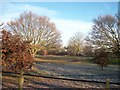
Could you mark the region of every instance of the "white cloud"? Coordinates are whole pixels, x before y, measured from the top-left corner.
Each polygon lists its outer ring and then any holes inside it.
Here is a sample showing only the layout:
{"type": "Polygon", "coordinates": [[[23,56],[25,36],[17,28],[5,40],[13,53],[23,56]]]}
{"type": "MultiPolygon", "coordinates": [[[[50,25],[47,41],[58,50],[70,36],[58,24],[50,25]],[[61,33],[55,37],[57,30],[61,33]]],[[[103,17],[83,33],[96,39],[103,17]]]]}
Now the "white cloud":
{"type": "Polygon", "coordinates": [[[3,6],[0,6],[1,7],[3,8],[2,13],[0,16],[0,20],[1,20],[5,22],[10,21],[8,20],[13,20],[18,17],[19,17],[19,14],[23,13],[25,11],[31,10],[32,12],[37,14],[40,15],[45,15],[51,18],[51,19],[56,25],[58,29],[61,33],[62,38],[63,42],[63,44],[66,44],[70,37],[74,35],[73,34],[80,31],[81,32],[85,35],[90,29],[92,25],[92,23],[90,22],[84,22],[82,21],[69,19],[55,18],[57,14],[59,14],[61,13],[55,10],[51,10],[46,8],[30,5],[26,4],[22,5],[24,4],[17,5],[13,3],[6,3],[6,2],[1,5],[3,6]]]}
{"type": "Polygon", "coordinates": [[[85,37],[91,28],[92,24],[91,22],[85,22],[77,20],[64,19],[60,19],[56,18],[57,19],[52,19],[52,21],[54,21],[59,31],[60,29],[62,37],[63,43],[64,45],[67,44],[68,41],[70,37],[74,35],[74,33],[78,32],[82,32],[80,33],[84,34],[85,37]]]}
{"type": "Polygon", "coordinates": [[[58,12],[54,10],[50,10],[46,8],[36,6],[25,4],[24,5],[20,4],[18,5],[13,3],[9,3],[3,2],[1,6],[0,7],[1,8],[2,8],[0,16],[0,19],[5,22],[6,22],[13,19],[18,17],[19,15],[20,14],[24,12],[25,11],[32,11],[32,12],[37,14],[40,15],[45,15],[49,17],[50,17],[54,16],[58,14],[58,12]]]}
{"type": "Polygon", "coordinates": [[[18,8],[21,10],[29,10],[35,13],[42,15],[52,16],[57,14],[57,11],[53,10],[50,10],[46,8],[40,7],[29,5],[25,5],[21,7],[18,8]]]}

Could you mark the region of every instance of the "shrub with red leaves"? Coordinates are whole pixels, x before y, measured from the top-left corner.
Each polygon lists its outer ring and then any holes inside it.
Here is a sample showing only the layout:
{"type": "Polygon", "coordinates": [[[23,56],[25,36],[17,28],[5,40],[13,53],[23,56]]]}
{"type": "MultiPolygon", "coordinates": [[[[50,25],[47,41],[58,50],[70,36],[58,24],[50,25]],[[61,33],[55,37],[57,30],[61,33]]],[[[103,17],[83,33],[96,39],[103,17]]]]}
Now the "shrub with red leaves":
{"type": "Polygon", "coordinates": [[[12,70],[19,72],[22,70],[23,71],[28,70],[26,69],[30,69],[33,63],[33,58],[29,52],[30,42],[24,41],[23,41],[19,35],[13,35],[9,32],[4,30],[2,32],[1,30],[2,37],[2,41],[1,39],[2,43],[2,65],[3,69],[12,70]]]}

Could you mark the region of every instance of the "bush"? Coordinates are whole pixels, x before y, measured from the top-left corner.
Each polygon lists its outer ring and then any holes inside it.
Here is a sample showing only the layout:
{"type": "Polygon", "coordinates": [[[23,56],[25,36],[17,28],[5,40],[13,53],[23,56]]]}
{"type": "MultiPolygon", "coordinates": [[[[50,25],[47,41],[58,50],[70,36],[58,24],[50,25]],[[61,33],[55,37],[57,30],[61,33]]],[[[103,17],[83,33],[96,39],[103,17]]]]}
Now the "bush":
{"type": "Polygon", "coordinates": [[[23,41],[19,35],[13,35],[9,32],[4,30],[1,32],[2,36],[2,65],[3,69],[12,70],[12,71],[19,72],[20,74],[19,87],[22,88],[24,80],[23,74],[25,73],[23,72],[31,68],[33,63],[33,58],[29,51],[30,44],[31,43],[27,41],[23,41]]]}
{"type": "Polygon", "coordinates": [[[102,48],[100,49],[95,50],[94,58],[95,62],[96,64],[97,62],[97,66],[98,64],[101,68],[102,71],[104,66],[105,68],[108,64],[109,63],[108,58],[108,53],[102,48]]]}

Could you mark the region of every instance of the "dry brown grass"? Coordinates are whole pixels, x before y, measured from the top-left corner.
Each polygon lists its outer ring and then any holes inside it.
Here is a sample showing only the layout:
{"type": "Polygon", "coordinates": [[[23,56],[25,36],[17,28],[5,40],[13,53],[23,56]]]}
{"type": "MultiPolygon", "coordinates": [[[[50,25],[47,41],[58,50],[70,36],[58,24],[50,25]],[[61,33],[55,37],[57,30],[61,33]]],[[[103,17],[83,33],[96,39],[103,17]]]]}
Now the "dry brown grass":
{"type": "MultiPolygon", "coordinates": [[[[50,55],[46,56],[39,56],[37,55],[34,61],[38,63],[53,63],[66,64],[71,64],[78,65],[87,63],[86,58],[81,59],[81,57],[73,56],[54,56],[50,55]]],[[[89,62],[89,64],[90,64],[90,63],[89,62]]]]}

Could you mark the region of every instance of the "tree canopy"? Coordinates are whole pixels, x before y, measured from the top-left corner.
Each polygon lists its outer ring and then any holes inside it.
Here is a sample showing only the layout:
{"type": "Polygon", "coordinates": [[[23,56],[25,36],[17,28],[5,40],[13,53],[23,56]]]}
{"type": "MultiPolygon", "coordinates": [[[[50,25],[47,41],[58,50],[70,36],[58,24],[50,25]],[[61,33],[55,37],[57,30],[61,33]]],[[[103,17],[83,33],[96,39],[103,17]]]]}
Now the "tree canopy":
{"type": "Polygon", "coordinates": [[[73,35],[75,36],[73,36],[69,39],[68,46],[68,50],[69,54],[76,55],[80,55],[83,49],[83,39],[84,41],[82,34],[79,32],[78,32],[73,35]]]}
{"type": "Polygon", "coordinates": [[[110,15],[106,15],[104,16],[99,16],[98,18],[94,19],[93,20],[94,26],[93,24],[92,30],[89,37],[88,41],[89,41],[95,46],[93,47],[100,48],[102,47],[107,48],[105,49],[109,52],[113,52],[118,56],[120,56],[120,40],[119,36],[120,34],[120,30],[118,26],[118,22],[120,22],[120,20],[116,17],[110,15]]]}
{"type": "Polygon", "coordinates": [[[61,46],[61,38],[60,33],[57,29],[54,23],[46,16],[39,16],[29,11],[30,12],[25,12],[21,14],[19,18],[12,21],[8,22],[8,29],[13,32],[12,33],[22,36],[23,40],[30,41],[31,41],[31,45],[33,45],[31,51],[34,54],[39,50],[43,49],[48,50],[52,48],[57,48],[61,46]]]}
{"type": "Polygon", "coordinates": [[[1,30],[2,38],[2,42],[1,40],[2,44],[2,65],[4,70],[4,68],[8,70],[13,70],[19,72],[22,70],[23,71],[24,71],[31,68],[33,63],[31,62],[33,62],[33,58],[29,52],[30,43],[26,41],[24,41],[20,38],[21,37],[17,35],[13,35],[9,32],[5,30],[3,30],[2,32],[1,30]]]}

